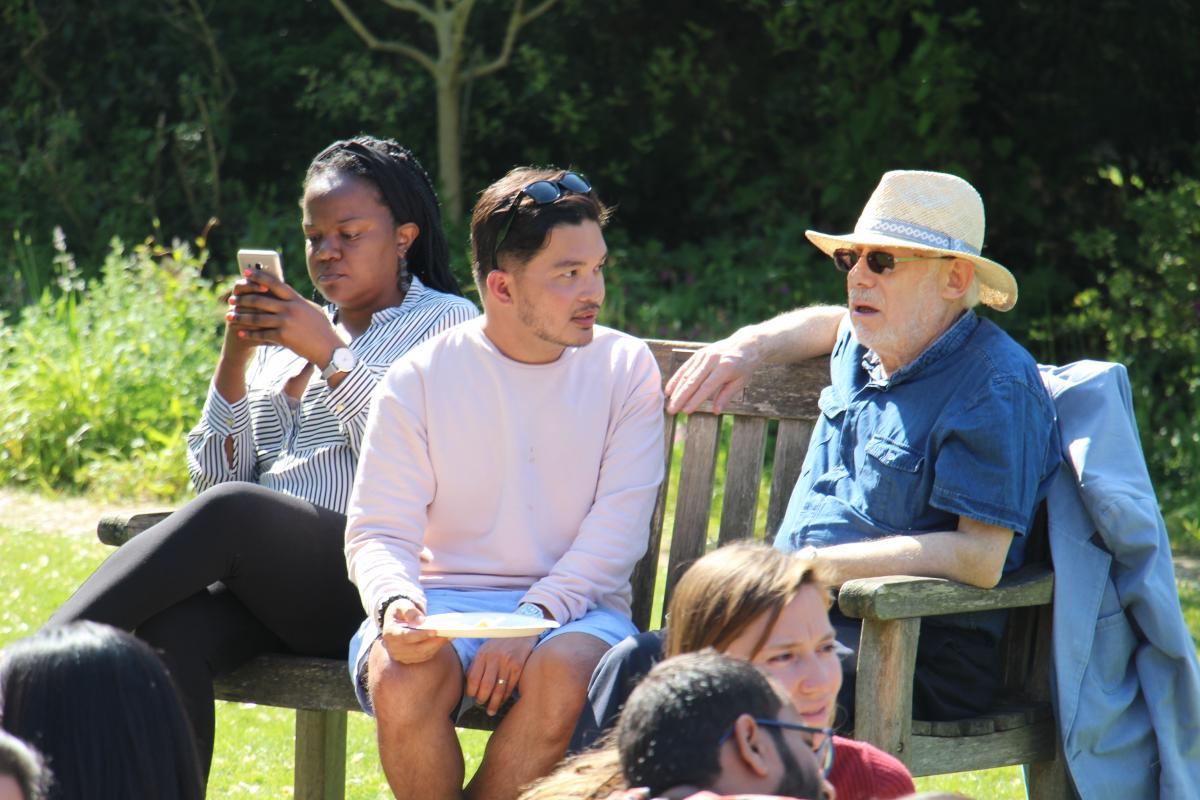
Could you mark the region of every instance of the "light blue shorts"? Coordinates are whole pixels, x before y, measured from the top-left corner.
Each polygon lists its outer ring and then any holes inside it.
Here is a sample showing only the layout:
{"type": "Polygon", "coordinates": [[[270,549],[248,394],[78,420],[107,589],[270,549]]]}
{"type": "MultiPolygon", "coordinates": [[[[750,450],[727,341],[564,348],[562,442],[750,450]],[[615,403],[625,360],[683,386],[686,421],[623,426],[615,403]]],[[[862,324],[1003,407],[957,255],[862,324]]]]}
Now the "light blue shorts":
{"type": "MultiPolygon", "coordinates": [[[[522,590],[472,590],[430,589],[425,591],[427,615],[455,612],[512,612],[526,592],[522,590]]],[[[551,639],[565,633],[586,633],[607,643],[610,647],[638,631],[631,620],[622,614],[607,608],[594,608],[583,617],[565,624],[542,635],[534,649],[551,639]]],[[[348,663],[350,675],[360,704],[366,713],[373,714],[366,686],[367,666],[371,648],[380,635],[378,627],[373,619],[367,618],[361,625],[350,641],[348,663]]],[[[450,641],[461,662],[464,680],[479,649],[487,639],[459,638],[450,641]]],[[[460,703],[459,715],[476,703],[474,698],[464,697],[460,703]]]]}

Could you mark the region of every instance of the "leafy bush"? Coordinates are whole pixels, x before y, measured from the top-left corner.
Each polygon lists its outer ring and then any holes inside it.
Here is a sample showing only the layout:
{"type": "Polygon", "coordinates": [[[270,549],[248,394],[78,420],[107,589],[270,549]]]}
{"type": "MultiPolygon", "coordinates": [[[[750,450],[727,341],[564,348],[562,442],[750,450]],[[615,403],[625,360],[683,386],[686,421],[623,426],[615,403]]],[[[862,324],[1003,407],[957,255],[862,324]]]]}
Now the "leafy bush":
{"type": "Polygon", "coordinates": [[[128,250],[114,238],[97,281],[85,285],[61,235],[56,242],[57,288],[45,288],[39,300],[24,309],[15,323],[0,325],[0,483],[33,485],[44,489],[97,490],[113,494],[174,498],[188,487],[182,440],[199,415],[219,346],[220,318],[215,288],[199,274],[207,256],[203,250],[197,256],[184,244],[164,252],[148,242],[128,250]]]}
{"type": "MultiPolygon", "coordinates": [[[[1077,311],[1067,320],[1071,326],[1090,331],[1102,340],[1107,357],[1127,365],[1134,391],[1134,403],[1147,460],[1177,543],[1192,549],[1200,548],[1200,531],[1193,514],[1200,506],[1196,488],[1200,483],[1200,270],[1195,257],[1200,244],[1200,180],[1181,177],[1171,189],[1147,191],[1128,202],[1127,220],[1135,234],[1124,236],[1104,227],[1075,236],[1075,244],[1101,267],[1098,286],[1081,292],[1076,300],[1077,311]]],[[[1126,183],[1115,169],[1107,176],[1118,185],[1126,183]]]]}
{"type": "Polygon", "coordinates": [[[796,222],[760,232],[728,231],[708,239],[671,248],[655,240],[634,245],[619,230],[608,235],[610,250],[607,295],[603,312],[605,323],[644,337],[709,341],[726,336],[738,327],[763,320],[796,307],[822,303],[844,303],[846,282],[827,259],[803,237],[804,224],[796,222]]]}

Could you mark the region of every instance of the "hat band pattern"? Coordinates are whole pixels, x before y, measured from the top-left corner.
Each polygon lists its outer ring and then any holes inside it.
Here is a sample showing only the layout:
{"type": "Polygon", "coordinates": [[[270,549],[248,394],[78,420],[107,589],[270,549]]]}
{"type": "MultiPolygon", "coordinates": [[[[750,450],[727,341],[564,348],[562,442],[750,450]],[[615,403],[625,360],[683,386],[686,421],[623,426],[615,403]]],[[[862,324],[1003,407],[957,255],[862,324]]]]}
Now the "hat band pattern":
{"type": "Polygon", "coordinates": [[[917,243],[942,249],[963,252],[973,255],[980,255],[980,249],[963,240],[948,235],[942,232],[901,220],[885,219],[860,220],[856,230],[863,229],[871,232],[882,233],[917,243]]]}

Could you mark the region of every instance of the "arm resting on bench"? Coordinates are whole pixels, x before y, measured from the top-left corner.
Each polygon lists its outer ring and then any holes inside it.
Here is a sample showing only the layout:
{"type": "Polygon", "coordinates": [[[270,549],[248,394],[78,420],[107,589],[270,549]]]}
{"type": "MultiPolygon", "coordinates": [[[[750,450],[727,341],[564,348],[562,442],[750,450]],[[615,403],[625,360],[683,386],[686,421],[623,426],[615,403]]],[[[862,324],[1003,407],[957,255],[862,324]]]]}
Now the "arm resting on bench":
{"type": "Polygon", "coordinates": [[[1006,576],[994,588],[984,589],[968,586],[944,579],[903,576],[889,576],[847,581],[838,592],[838,605],[842,612],[851,617],[880,620],[896,620],[955,613],[1014,608],[1049,604],[1053,587],[1053,574],[1046,564],[1029,564],[1006,576]]]}
{"type": "Polygon", "coordinates": [[[838,605],[846,615],[864,619],[858,655],[855,705],[856,709],[855,737],[872,743],[908,763],[912,757],[912,686],[921,616],[1043,605],[1050,603],[1054,575],[1046,564],[1030,564],[1005,577],[993,589],[979,589],[943,579],[902,576],[890,576],[849,581],[839,590],[838,605]]]}

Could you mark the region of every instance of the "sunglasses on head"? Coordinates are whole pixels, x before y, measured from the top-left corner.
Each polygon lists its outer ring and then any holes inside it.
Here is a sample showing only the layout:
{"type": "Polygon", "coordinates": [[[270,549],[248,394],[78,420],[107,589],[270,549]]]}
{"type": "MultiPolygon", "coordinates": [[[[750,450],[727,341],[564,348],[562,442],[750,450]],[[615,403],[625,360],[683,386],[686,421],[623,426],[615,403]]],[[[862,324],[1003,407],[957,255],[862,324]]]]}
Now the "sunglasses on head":
{"type": "Polygon", "coordinates": [[[499,249],[509,233],[517,215],[517,210],[521,203],[523,197],[529,196],[537,206],[552,204],[567,194],[586,194],[592,191],[592,186],[586,179],[574,172],[568,172],[560,179],[555,181],[547,180],[538,180],[523,187],[514,197],[507,208],[507,218],[495,242],[492,253],[493,269],[499,269],[497,255],[499,249]]]}
{"type": "MultiPolygon", "coordinates": [[[[877,250],[866,251],[865,256],[868,268],[875,274],[882,274],[893,269],[897,263],[925,260],[952,260],[954,256],[937,256],[897,257],[885,251],[877,250]]],[[[861,252],[853,249],[843,248],[834,251],[832,257],[838,270],[844,272],[849,272],[857,263],[862,256],[861,252]]]]}

